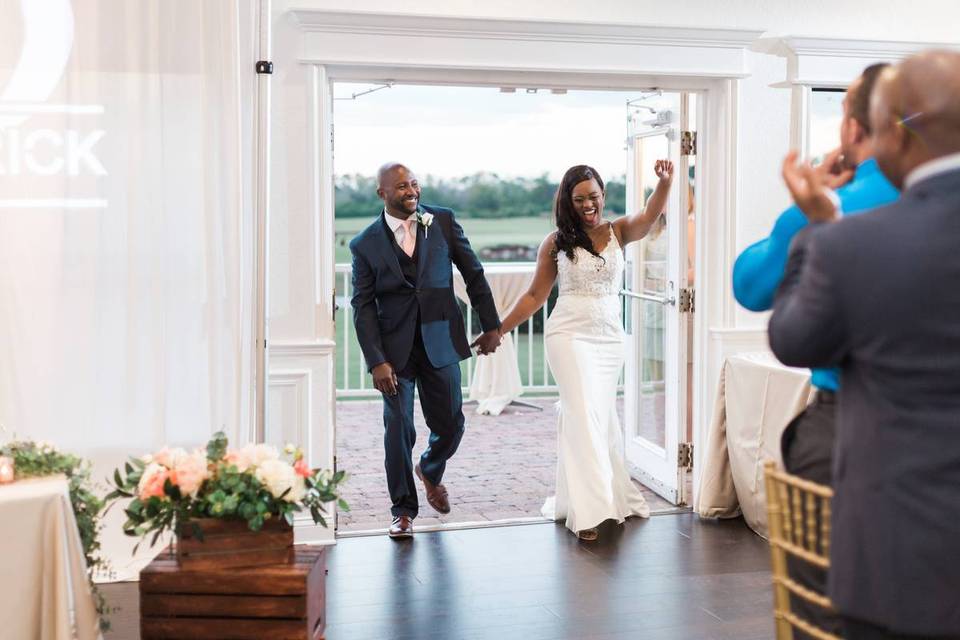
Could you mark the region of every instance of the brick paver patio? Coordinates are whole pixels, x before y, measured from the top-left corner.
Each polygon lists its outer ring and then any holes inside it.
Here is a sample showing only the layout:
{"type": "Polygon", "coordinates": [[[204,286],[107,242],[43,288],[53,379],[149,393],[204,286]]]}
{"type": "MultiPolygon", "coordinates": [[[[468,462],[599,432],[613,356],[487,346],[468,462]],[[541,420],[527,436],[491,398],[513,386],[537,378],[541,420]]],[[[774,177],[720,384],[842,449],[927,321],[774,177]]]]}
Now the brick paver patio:
{"type": "MultiPolygon", "coordinates": [[[[542,503],[554,491],[556,456],[556,424],[555,397],[528,400],[541,407],[542,411],[512,405],[498,417],[476,415],[473,405],[465,405],[466,431],[459,450],[449,463],[443,480],[450,494],[451,513],[443,516],[430,509],[420,485],[421,511],[415,525],[422,526],[449,523],[493,521],[526,517],[539,517],[542,503]]],[[[343,489],[343,497],[351,506],[351,512],[340,514],[338,524],[341,533],[386,528],[389,524],[390,501],[387,493],[383,465],[383,430],[381,401],[342,401],[337,403],[337,448],[338,466],[350,475],[343,489]]],[[[415,403],[417,435],[414,457],[419,456],[426,445],[428,434],[418,403],[415,403]]],[[[671,505],[644,488],[644,493],[653,511],[673,509],[671,505]]]]}

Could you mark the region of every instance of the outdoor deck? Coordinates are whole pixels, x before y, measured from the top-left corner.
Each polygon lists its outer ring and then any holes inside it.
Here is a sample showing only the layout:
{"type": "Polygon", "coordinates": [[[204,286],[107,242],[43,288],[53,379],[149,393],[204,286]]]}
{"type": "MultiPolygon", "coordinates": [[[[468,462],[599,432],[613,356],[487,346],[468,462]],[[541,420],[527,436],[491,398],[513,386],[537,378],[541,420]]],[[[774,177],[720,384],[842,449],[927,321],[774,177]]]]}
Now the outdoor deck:
{"type": "MultiPolygon", "coordinates": [[[[480,522],[519,518],[540,517],[540,508],[545,498],[554,492],[556,457],[556,397],[531,399],[542,411],[512,405],[498,417],[481,416],[474,413],[472,405],[465,405],[466,433],[459,450],[449,463],[444,480],[450,494],[451,512],[443,517],[427,505],[421,486],[420,496],[421,512],[415,523],[419,527],[449,523],[480,522]]],[[[351,505],[351,512],[339,514],[338,527],[341,533],[387,528],[390,520],[390,505],[383,468],[383,431],[381,401],[338,401],[337,410],[337,448],[338,466],[350,475],[343,489],[343,497],[351,505]]],[[[428,433],[419,406],[415,402],[418,437],[414,455],[418,456],[426,444],[428,433]]],[[[644,488],[644,492],[653,511],[673,510],[673,506],[644,488]]]]}

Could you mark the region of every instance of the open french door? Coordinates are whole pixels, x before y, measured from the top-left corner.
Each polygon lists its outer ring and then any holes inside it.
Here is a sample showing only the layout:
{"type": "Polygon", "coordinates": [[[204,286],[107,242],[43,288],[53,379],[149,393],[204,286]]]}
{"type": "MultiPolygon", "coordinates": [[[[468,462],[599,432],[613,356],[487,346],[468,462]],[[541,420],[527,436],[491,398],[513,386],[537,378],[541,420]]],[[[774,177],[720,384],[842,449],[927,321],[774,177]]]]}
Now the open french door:
{"type": "Polygon", "coordinates": [[[683,474],[691,451],[684,441],[686,432],[687,313],[692,305],[692,291],[686,288],[687,258],[687,210],[690,176],[687,155],[681,153],[681,142],[690,140],[681,124],[688,121],[687,95],[658,92],[628,101],[627,174],[627,213],[641,210],[658,181],[653,168],[657,159],[669,158],[675,165],[673,184],[665,213],[645,239],[627,246],[627,262],[623,292],[627,346],[624,386],[624,438],[626,459],[633,477],[674,505],[685,504],[683,474]]]}

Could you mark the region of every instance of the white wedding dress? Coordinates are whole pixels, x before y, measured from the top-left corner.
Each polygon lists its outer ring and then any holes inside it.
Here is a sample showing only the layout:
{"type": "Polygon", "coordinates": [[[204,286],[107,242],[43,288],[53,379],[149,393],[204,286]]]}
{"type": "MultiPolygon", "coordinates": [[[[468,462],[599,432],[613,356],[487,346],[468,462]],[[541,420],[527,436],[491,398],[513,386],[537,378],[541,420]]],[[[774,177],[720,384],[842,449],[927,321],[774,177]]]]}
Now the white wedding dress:
{"type": "Polygon", "coordinates": [[[575,250],[575,262],[561,252],[557,255],[559,298],[546,323],[545,336],[547,360],[559,387],[558,458],[555,496],[547,499],[542,509],[543,515],[554,520],[565,520],[566,527],[575,532],[594,527],[609,518],[621,522],[629,516],[649,517],[649,509],[637,485],[632,482],[625,464],[622,435],[616,405],[617,385],[624,359],[624,338],[619,291],[624,265],[623,253],[610,224],[609,242],[597,258],[578,246],[575,250]]]}

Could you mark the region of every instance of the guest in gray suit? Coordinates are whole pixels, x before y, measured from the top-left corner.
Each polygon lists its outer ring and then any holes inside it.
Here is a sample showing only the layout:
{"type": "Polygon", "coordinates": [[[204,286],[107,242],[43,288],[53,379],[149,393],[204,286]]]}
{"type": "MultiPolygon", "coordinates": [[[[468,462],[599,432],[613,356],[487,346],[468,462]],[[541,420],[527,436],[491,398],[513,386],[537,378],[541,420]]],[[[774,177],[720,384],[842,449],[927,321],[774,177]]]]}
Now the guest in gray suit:
{"type": "Polygon", "coordinates": [[[795,367],[841,367],[836,450],[833,467],[834,502],[829,593],[844,620],[847,638],[960,638],[960,434],[960,53],[936,51],[915,56],[882,73],[871,103],[875,155],[885,176],[904,192],[899,201],[864,215],[839,220],[834,201],[810,166],[797,167],[792,153],[784,164],[784,178],[799,206],[813,223],[796,237],[769,325],[770,346],[781,361],[795,367]]]}

